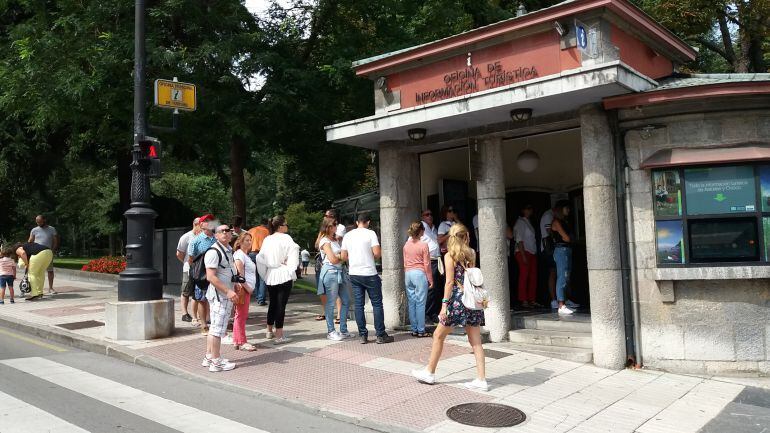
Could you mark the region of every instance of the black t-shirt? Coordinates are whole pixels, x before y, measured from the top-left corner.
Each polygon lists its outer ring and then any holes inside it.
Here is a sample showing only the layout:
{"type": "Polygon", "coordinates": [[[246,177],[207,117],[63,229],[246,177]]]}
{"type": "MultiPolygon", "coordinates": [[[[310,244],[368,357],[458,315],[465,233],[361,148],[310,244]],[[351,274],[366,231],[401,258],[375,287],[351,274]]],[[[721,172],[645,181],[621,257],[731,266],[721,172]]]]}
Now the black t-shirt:
{"type": "Polygon", "coordinates": [[[32,242],[33,243],[26,243],[22,245],[22,248],[26,254],[28,258],[30,258],[35,255],[43,251],[51,249],[47,247],[47,246],[32,242]]]}

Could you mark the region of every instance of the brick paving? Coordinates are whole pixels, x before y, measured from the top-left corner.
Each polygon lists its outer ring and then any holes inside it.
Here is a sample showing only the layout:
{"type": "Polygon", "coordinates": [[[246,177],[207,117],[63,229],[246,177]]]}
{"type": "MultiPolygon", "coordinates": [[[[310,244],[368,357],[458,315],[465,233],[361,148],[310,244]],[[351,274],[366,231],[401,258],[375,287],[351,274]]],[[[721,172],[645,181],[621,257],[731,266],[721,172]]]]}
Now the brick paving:
{"type": "MultiPolygon", "coordinates": [[[[655,371],[611,370],[519,351],[506,343],[486,344],[485,350],[490,391],[485,393],[466,390],[461,384],[475,377],[475,360],[466,342],[447,340],[437,372],[438,384],[431,386],[416,383],[409,371],[425,364],[430,354],[431,338],[414,338],[405,333],[393,333],[397,341],[391,344],[359,344],[358,339],[335,342],[326,339],[326,322],[313,320],[321,310],[316,296],[296,291],[289,302],[285,331],[294,341],[277,347],[264,338],[266,308],[252,304],[246,330],[249,340],[259,348],[254,352],[237,351],[231,346],[223,346],[223,355],[238,364],[236,370],[224,373],[211,373],[200,365],[205,349],[205,338],[189,323],[180,321],[181,314],[177,311],[176,334],[171,338],[139,342],[114,342],[187,372],[264,393],[296,401],[313,408],[417,431],[434,432],[675,432],[720,431],[716,420],[731,407],[736,407],[739,395],[748,395],[758,402],[757,387],[770,388],[770,380],[759,378],[717,379],[676,375],[655,371]],[[464,426],[447,419],[445,410],[454,405],[468,402],[494,402],[512,405],[526,412],[527,421],[519,426],[503,429],[489,429],[464,426]]],[[[54,327],[62,332],[61,324],[89,320],[104,321],[104,303],[116,299],[116,290],[107,283],[88,283],[57,279],[59,295],[47,296],[43,301],[0,306],[0,318],[31,323],[40,328],[54,327]]],[[[68,331],[72,334],[104,340],[104,326],[68,331]]],[[[770,409],[758,404],[751,409],[762,414],[757,420],[770,420],[770,409]]],[[[356,331],[355,321],[348,321],[350,332],[356,331]]]]}

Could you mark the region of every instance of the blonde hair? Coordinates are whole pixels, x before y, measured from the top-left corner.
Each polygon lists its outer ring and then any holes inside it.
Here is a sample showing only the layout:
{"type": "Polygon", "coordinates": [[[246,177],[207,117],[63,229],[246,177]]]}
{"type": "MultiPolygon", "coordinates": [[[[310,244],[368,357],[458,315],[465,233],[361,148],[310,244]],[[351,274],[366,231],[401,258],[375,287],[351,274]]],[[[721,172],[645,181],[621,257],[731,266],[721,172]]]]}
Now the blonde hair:
{"type": "Polygon", "coordinates": [[[408,230],[408,235],[413,238],[418,240],[421,234],[424,230],[424,228],[421,221],[415,221],[410,224],[410,226],[408,230]]]}
{"type": "Polygon", "coordinates": [[[447,243],[448,253],[455,262],[467,267],[474,267],[476,254],[474,250],[469,245],[469,233],[467,228],[461,223],[454,223],[451,227],[448,233],[449,238],[447,243]]]}
{"type": "Polygon", "coordinates": [[[243,232],[237,239],[234,244],[234,248],[235,250],[239,250],[242,244],[246,237],[253,240],[253,239],[252,235],[248,232],[243,232]]]}

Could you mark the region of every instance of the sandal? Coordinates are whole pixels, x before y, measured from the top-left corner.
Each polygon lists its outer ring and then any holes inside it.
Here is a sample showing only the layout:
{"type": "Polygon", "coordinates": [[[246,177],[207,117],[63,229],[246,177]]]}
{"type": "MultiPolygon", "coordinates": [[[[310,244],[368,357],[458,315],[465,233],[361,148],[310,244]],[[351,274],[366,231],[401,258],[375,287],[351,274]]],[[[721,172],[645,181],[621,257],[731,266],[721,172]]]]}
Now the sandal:
{"type": "Polygon", "coordinates": [[[411,336],[414,337],[419,337],[420,334],[416,332],[411,332],[411,336]]]}
{"type": "Polygon", "coordinates": [[[416,336],[419,338],[431,337],[432,335],[432,333],[430,332],[422,332],[424,333],[420,333],[416,336]]]}
{"type": "Polygon", "coordinates": [[[247,351],[251,352],[257,350],[255,346],[249,343],[245,343],[245,344],[238,346],[235,347],[236,350],[247,351]]]}
{"type": "Polygon", "coordinates": [[[338,318],[339,319],[335,319],[334,323],[336,324],[340,324],[340,319],[338,318]]]}
{"type": "Polygon", "coordinates": [[[317,321],[321,321],[326,319],[325,316],[326,315],[320,315],[316,316],[315,320],[317,321]]]}

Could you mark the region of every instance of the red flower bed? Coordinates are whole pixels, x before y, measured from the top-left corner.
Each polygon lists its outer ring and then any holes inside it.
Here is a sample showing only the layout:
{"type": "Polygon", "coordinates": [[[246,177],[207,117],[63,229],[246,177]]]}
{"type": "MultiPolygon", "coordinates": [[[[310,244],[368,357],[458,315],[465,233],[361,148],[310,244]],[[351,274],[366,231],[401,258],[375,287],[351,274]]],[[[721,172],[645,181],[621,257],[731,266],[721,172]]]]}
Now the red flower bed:
{"type": "Polygon", "coordinates": [[[102,273],[113,274],[118,274],[126,269],[126,262],[125,257],[114,257],[106,256],[98,259],[91,260],[81,268],[82,271],[102,273]]]}

